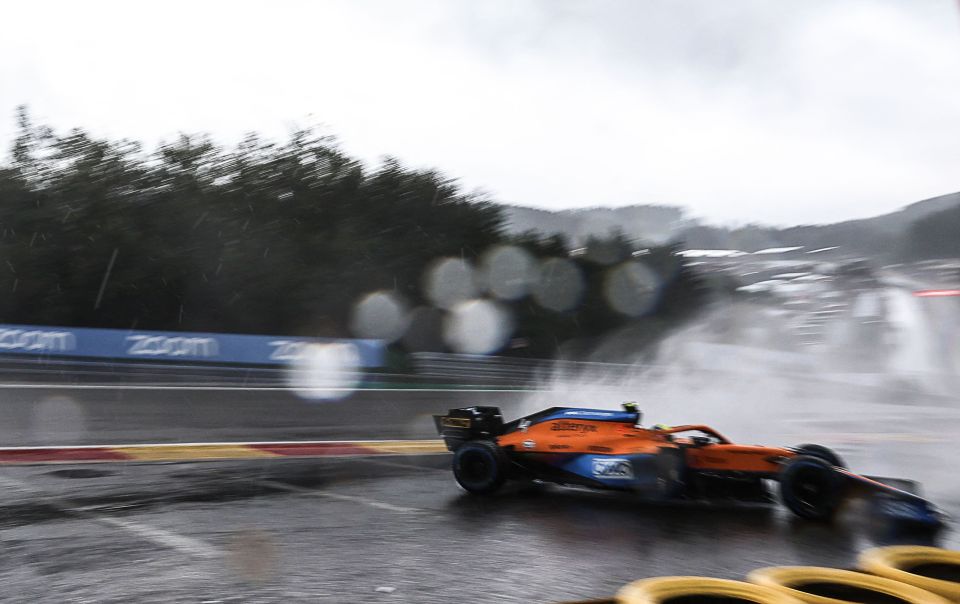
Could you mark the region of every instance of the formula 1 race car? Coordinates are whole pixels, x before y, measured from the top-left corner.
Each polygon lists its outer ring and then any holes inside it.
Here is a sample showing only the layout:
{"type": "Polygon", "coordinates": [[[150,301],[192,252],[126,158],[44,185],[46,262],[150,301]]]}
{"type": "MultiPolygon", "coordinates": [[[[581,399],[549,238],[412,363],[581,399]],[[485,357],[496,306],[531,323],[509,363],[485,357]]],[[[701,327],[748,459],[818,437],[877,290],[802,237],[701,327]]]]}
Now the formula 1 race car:
{"type": "MultiPolygon", "coordinates": [[[[434,416],[437,429],[453,456],[453,474],[462,488],[474,494],[493,494],[508,480],[538,481],[635,492],[655,500],[705,499],[731,499],[761,502],[773,502],[768,483],[779,482],[779,496],[784,505],[799,517],[815,520],[830,520],[843,502],[853,495],[870,494],[887,517],[933,528],[942,525],[942,514],[926,500],[910,491],[850,472],[836,453],[823,446],[808,444],[787,448],[734,444],[714,429],[703,425],[642,427],[641,412],[630,402],[621,411],[560,407],[553,407],[505,424],[499,408],[479,406],[451,410],[445,415],[434,416]]],[[[910,481],[899,481],[913,490],[910,481]]]]}

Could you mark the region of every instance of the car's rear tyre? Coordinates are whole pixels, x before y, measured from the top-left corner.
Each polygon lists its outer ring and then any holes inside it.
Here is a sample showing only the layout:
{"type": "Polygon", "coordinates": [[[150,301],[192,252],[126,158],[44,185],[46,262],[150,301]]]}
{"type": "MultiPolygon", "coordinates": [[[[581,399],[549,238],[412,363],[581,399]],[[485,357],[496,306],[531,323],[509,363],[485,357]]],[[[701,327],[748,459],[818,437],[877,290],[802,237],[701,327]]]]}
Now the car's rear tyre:
{"type": "Polygon", "coordinates": [[[506,480],[506,474],[507,464],[503,454],[496,444],[488,440],[475,440],[466,442],[455,451],[453,458],[453,473],[458,484],[468,492],[476,494],[491,494],[498,490],[506,480]]]}
{"type": "Polygon", "coordinates": [[[798,516],[811,520],[828,521],[833,517],[842,502],[844,481],[842,476],[834,469],[833,465],[818,457],[806,456],[798,456],[787,463],[779,477],[781,498],[785,506],[798,516]]]}
{"type": "Polygon", "coordinates": [[[800,455],[814,457],[824,460],[830,465],[843,468],[847,468],[847,466],[842,458],[832,450],[822,445],[812,444],[800,444],[792,449],[800,455]]]}

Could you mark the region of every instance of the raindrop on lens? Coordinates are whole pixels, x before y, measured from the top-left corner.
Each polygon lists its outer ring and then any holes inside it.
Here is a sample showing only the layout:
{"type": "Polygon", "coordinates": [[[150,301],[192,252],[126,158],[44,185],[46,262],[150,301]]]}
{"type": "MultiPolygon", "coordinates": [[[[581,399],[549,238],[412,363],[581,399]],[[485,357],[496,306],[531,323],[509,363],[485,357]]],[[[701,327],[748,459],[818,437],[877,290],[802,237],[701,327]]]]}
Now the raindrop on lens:
{"type": "Polygon", "coordinates": [[[515,300],[523,297],[529,293],[529,289],[536,278],[537,273],[535,261],[531,255],[521,248],[513,246],[497,246],[485,254],[482,263],[482,273],[486,288],[494,297],[503,300],[515,300]]]}
{"type": "Polygon", "coordinates": [[[64,396],[52,396],[43,399],[33,407],[33,428],[37,439],[41,442],[52,440],[67,443],[71,443],[79,440],[85,435],[86,429],[85,413],[81,406],[72,398],[64,396]]]}
{"type": "Polygon", "coordinates": [[[629,317],[638,317],[650,311],[656,303],[659,289],[659,280],[655,273],[644,264],[632,260],[619,265],[608,272],[605,279],[604,288],[604,294],[609,305],[618,312],[629,317]]]}
{"type": "Polygon", "coordinates": [[[287,373],[287,381],[301,397],[314,400],[332,400],[344,398],[354,391],[362,379],[360,355],[356,346],[350,343],[333,343],[329,344],[308,344],[303,346],[287,373]]]}
{"type": "Polygon", "coordinates": [[[456,305],[447,316],[444,322],[444,339],[449,347],[456,352],[470,354],[491,354],[505,345],[513,330],[513,321],[508,312],[497,303],[487,300],[469,300],[456,305]]]}
{"type": "Polygon", "coordinates": [[[580,302],[585,286],[583,277],[580,270],[572,261],[558,258],[550,258],[541,263],[538,277],[533,287],[533,295],[538,304],[545,308],[556,311],[561,312],[573,309],[580,302]]]}
{"type": "Polygon", "coordinates": [[[450,310],[458,303],[475,297],[477,293],[477,287],[473,267],[466,261],[455,258],[447,258],[434,263],[428,270],[425,276],[425,293],[429,300],[437,307],[450,310]]]}
{"type": "Polygon", "coordinates": [[[388,342],[394,342],[403,336],[410,324],[410,314],[405,304],[395,295],[389,292],[374,292],[366,296],[355,305],[351,322],[351,330],[354,335],[361,338],[379,339],[388,342]]]}

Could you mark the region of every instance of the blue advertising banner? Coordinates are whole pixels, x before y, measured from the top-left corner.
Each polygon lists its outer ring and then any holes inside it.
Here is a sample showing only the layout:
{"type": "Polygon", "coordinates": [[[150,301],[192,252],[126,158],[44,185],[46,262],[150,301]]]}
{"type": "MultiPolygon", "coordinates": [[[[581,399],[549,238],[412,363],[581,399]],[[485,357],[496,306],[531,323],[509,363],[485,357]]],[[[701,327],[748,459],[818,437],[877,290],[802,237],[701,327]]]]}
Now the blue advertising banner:
{"type": "Polygon", "coordinates": [[[186,332],[165,332],[0,324],[0,353],[122,359],[152,359],[206,361],[212,362],[272,365],[290,364],[302,358],[311,345],[337,345],[338,354],[349,355],[356,366],[368,368],[382,366],[384,359],[384,343],[378,340],[309,338],[186,332]]]}

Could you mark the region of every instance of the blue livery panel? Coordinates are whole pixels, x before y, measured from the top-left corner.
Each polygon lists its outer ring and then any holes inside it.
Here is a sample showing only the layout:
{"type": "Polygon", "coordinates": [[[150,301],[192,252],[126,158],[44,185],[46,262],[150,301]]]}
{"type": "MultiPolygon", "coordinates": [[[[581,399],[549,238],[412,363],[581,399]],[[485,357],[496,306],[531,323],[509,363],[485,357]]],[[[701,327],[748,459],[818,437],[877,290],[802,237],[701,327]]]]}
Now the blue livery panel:
{"type": "Polygon", "coordinates": [[[570,419],[600,421],[623,422],[634,422],[637,416],[636,413],[621,411],[611,411],[594,409],[578,408],[563,408],[542,418],[538,418],[534,423],[538,423],[560,419],[570,419]]]}
{"type": "Polygon", "coordinates": [[[658,482],[656,458],[655,454],[622,455],[624,456],[579,454],[558,456],[552,464],[559,469],[601,484],[607,487],[619,489],[637,489],[642,490],[655,488],[658,482]]]}

